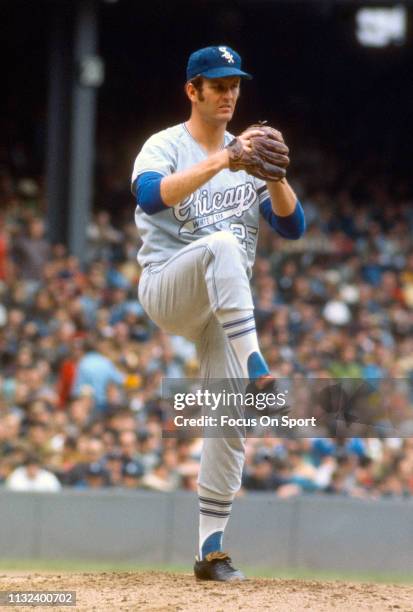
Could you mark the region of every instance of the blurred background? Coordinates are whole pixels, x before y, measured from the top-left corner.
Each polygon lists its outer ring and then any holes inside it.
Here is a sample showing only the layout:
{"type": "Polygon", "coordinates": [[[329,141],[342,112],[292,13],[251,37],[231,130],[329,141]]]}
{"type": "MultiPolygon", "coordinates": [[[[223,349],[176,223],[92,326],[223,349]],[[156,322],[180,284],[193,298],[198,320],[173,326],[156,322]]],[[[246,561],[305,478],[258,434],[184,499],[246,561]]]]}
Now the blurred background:
{"type": "MultiPolygon", "coordinates": [[[[221,43],[236,48],[254,79],[243,84],[238,110],[229,130],[236,133],[260,118],[281,129],[292,153],[289,179],[303,203],[309,228],[304,238],[289,243],[262,226],[253,285],[260,342],[273,374],[280,377],[399,378],[408,381],[409,396],[390,396],[387,403],[395,412],[411,410],[413,371],[413,250],[412,127],[413,3],[345,0],[233,1],[207,0],[139,3],[135,0],[2,0],[0,52],[5,75],[0,107],[0,499],[3,515],[27,528],[26,544],[18,547],[10,541],[10,557],[116,558],[152,562],[186,562],[189,552],[167,538],[143,545],[137,513],[155,513],[174,504],[188,521],[170,528],[197,531],[194,494],[199,463],[201,440],[162,439],[163,406],[159,389],[162,378],[197,376],[198,366],[193,346],[179,337],[167,337],[147,318],[136,297],[140,271],[135,258],[140,243],[133,220],[135,203],[129,189],[133,160],[150,134],[187,119],[189,108],[183,91],[187,58],[196,48],[221,43]],[[84,529],[92,535],[95,509],[100,507],[102,497],[111,501],[111,513],[84,547],[84,529]],[[48,527],[26,509],[43,504],[53,511],[48,527]],[[121,511],[131,514],[124,541],[118,537],[121,511]],[[62,535],[63,509],[79,521],[62,535]],[[41,528],[45,538],[40,546],[33,534],[41,528]],[[29,491],[43,492],[47,497],[33,497],[29,491]]],[[[366,569],[395,572],[413,566],[413,548],[405,535],[413,491],[413,440],[409,437],[371,438],[249,439],[239,514],[234,507],[233,543],[251,521],[251,506],[263,512],[263,546],[269,529],[277,542],[261,560],[268,565],[357,568],[357,558],[366,569]],[[292,531],[303,536],[280,543],[277,529],[288,508],[292,531]],[[333,554],[346,539],[352,544],[347,563],[333,554]],[[327,521],[331,528],[325,551],[319,547],[327,521]],[[315,539],[309,539],[308,519],[315,539]],[[353,524],[361,525],[356,538],[353,524]]],[[[250,562],[259,564],[259,546],[250,562]]]]}

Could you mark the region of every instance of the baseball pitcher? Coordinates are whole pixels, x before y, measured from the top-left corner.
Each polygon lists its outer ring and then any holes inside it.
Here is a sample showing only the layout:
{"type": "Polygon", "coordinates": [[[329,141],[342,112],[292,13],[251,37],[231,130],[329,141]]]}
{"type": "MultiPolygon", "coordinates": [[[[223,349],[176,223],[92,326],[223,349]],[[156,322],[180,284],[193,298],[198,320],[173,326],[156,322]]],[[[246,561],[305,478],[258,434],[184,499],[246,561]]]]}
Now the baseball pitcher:
{"type": "MultiPolygon", "coordinates": [[[[132,189],[137,201],[135,220],[142,242],[137,258],[143,269],[139,285],[139,301],[153,321],[168,333],[184,336],[196,344],[203,379],[248,379],[250,388],[261,392],[273,388],[274,382],[258,345],[250,283],[258,236],[259,214],[263,216],[273,229],[287,239],[300,239],[305,229],[303,209],[285,177],[289,161],[289,151],[280,132],[263,124],[252,125],[236,138],[225,130],[234,113],[239,95],[241,79],[251,79],[251,75],[241,69],[241,58],[232,48],[223,45],[204,48],[192,53],[188,60],[185,90],[192,109],[188,120],[153,135],[146,141],[135,161],[132,178],[132,189]]],[[[233,567],[229,555],[222,550],[223,534],[230,515],[233,499],[240,487],[244,458],[244,439],[234,438],[208,438],[204,440],[198,484],[199,506],[199,549],[194,568],[197,579],[227,581],[244,579],[243,573],[233,567]]]]}

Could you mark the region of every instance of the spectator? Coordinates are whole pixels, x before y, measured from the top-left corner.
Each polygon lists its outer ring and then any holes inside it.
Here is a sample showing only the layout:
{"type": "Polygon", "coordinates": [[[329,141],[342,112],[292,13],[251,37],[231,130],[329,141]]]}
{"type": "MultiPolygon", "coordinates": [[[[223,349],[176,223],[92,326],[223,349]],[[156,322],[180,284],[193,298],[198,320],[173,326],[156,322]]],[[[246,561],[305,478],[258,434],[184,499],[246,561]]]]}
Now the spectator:
{"type": "Polygon", "coordinates": [[[267,453],[263,452],[256,454],[252,461],[251,467],[250,468],[243,478],[242,485],[244,489],[256,491],[275,491],[279,486],[285,482],[283,479],[281,479],[275,474],[271,458],[267,453]]]}
{"type": "Polygon", "coordinates": [[[13,245],[13,253],[22,278],[36,282],[36,288],[41,280],[44,268],[50,257],[50,246],[45,237],[45,225],[43,219],[36,217],[29,221],[27,235],[22,235],[17,238],[13,245]]]}
{"type": "Polygon", "coordinates": [[[113,247],[120,245],[123,239],[122,233],[117,230],[111,225],[110,216],[107,211],[99,211],[95,216],[93,220],[87,228],[88,248],[87,252],[89,261],[102,260],[110,260],[113,249],[113,247]]]}
{"type": "Polygon", "coordinates": [[[57,492],[61,490],[61,484],[54,474],[45,469],[42,469],[40,459],[34,455],[30,455],[26,459],[21,467],[17,467],[7,478],[5,484],[6,488],[13,491],[50,492],[57,492]]]}
{"type": "Polygon", "coordinates": [[[4,227],[4,220],[0,215],[0,281],[6,281],[8,277],[9,273],[10,266],[9,255],[9,240],[8,235],[4,227]]]}
{"type": "Polygon", "coordinates": [[[143,482],[144,472],[142,465],[138,462],[132,461],[128,461],[123,465],[122,472],[122,478],[121,483],[123,487],[130,489],[135,489],[141,486],[143,482]]]}
{"type": "Polygon", "coordinates": [[[159,457],[157,463],[150,472],[145,475],[142,479],[142,486],[148,489],[164,492],[169,492],[175,490],[178,486],[180,481],[176,470],[176,456],[169,450],[165,450],[162,456],[159,457]]]}
{"type": "Polygon", "coordinates": [[[83,477],[75,483],[75,487],[79,488],[98,489],[109,486],[110,482],[109,474],[102,464],[97,462],[93,462],[86,466],[83,477]]]}
{"type": "Polygon", "coordinates": [[[84,355],[79,360],[73,388],[73,395],[78,396],[85,387],[89,387],[92,389],[97,411],[104,412],[107,407],[107,389],[109,384],[113,382],[120,386],[125,382],[125,377],[115,366],[112,361],[100,352],[97,343],[90,340],[85,347],[84,355]]]}

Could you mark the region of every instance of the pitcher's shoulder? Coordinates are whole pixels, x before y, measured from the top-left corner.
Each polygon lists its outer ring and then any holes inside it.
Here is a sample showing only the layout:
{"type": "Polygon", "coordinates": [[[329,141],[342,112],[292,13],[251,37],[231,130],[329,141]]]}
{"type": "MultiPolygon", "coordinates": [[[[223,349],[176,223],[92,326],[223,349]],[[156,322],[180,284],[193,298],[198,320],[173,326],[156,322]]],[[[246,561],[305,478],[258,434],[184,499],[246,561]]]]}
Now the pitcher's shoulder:
{"type": "Polygon", "coordinates": [[[148,140],[154,139],[158,140],[162,140],[166,142],[176,142],[186,137],[186,132],[184,124],[182,123],[169,127],[168,127],[153,134],[148,140]]]}

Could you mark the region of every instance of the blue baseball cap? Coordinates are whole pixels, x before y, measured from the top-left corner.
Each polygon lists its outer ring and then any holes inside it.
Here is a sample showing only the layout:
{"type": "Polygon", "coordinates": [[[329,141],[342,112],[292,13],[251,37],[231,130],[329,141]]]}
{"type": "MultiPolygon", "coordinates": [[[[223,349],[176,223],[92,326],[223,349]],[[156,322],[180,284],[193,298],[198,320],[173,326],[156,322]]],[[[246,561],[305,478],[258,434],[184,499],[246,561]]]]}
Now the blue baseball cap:
{"type": "Polygon", "coordinates": [[[251,75],[241,70],[241,58],[237,52],[227,46],[222,45],[220,46],[213,46],[200,49],[190,55],[187,66],[187,82],[198,76],[202,76],[208,78],[217,78],[235,76],[242,77],[248,79],[252,79],[251,75]]]}

